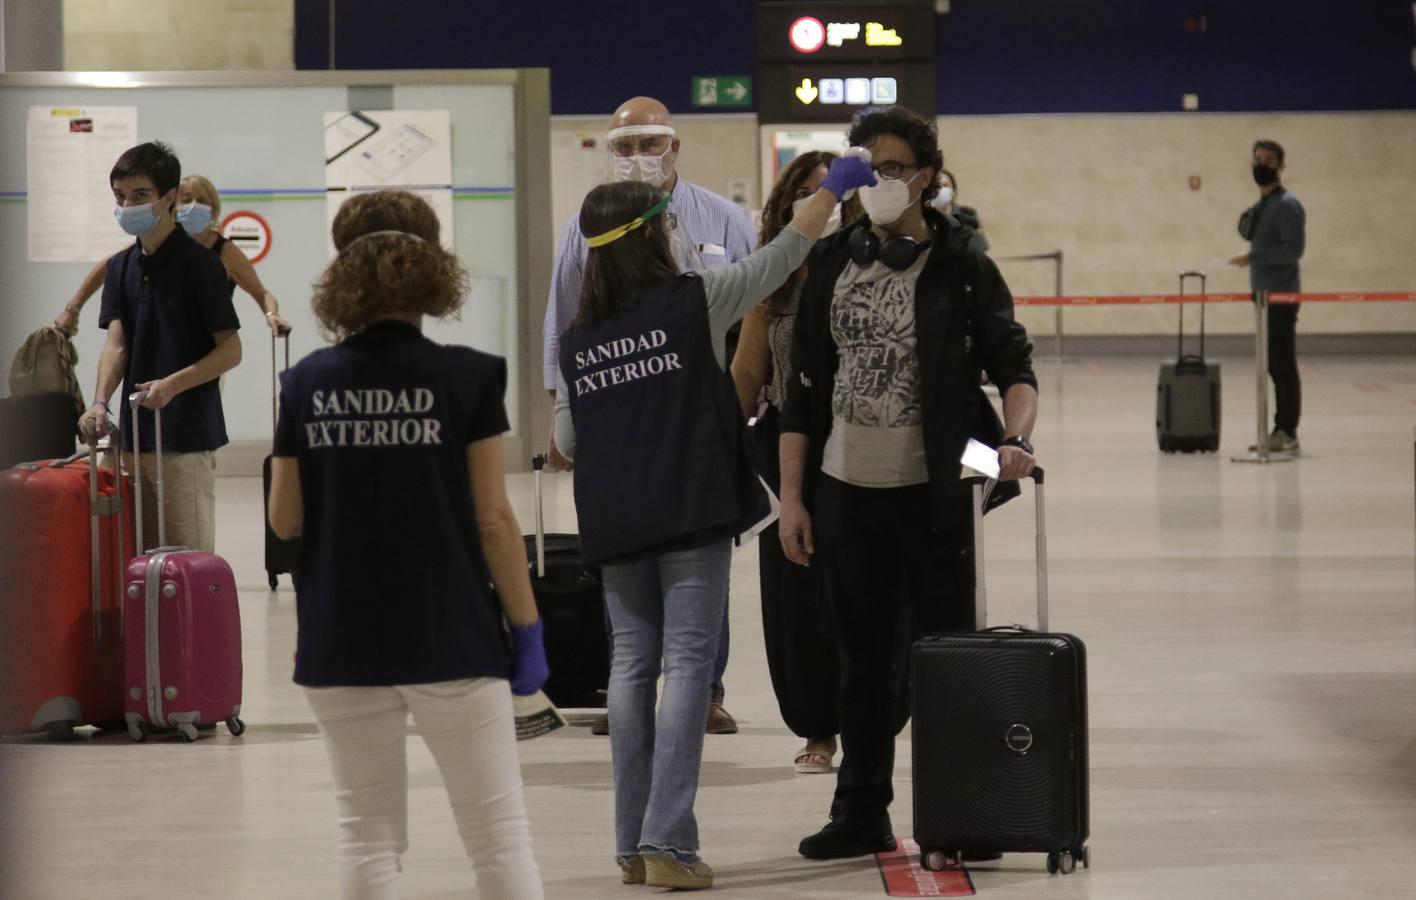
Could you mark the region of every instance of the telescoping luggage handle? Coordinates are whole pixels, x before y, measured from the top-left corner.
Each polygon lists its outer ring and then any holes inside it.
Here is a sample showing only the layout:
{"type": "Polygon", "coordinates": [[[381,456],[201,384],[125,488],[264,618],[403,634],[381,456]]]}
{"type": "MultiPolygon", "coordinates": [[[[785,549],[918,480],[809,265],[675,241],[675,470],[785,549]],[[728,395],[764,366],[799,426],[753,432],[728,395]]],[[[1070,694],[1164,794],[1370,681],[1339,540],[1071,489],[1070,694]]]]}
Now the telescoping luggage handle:
{"type": "Polygon", "coordinates": [[[545,578],[545,539],[542,476],[547,458],[543,455],[535,455],[532,460],[534,476],[535,510],[535,530],[536,570],[538,578],[545,578]]]}
{"type": "Polygon", "coordinates": [[[50,463],[50,468],[61,468],[87,456],[89,465],[91,606],[93,614],[93,643],[96,648],[101,644],[103,633],[101,554],[100,548],[101,530],[101,516],[114,515],[114,533],[117,545],[115,552],[115,597],[121,596],[126,562],[123,557],[124,539],[121,494],[122,475],[120,446],[117,442],[116,431],[110,419],[109,435],[116,494],[110,498],[99,498],[98,436],[96,431],[88,435],[88,449],[50,463]]]}
{"type": "MultiPolygon", "coordinates": [[[[272,433],[274,433],[277,426],[278,412],[278,381],[276,343],[276,335],[273,331],[271,335],[272,385],[272,433]]],[[[282,336],[284,341],[284,369],[288,371],[290,364],[290,334],[287,330],[282,336]]]]}
{"type": "MultiPolygon", "coordinates": [[[[141,495],[139,410],[142,402],[149,395],[147,390],[133,392],[129,397],[133,428],[133,462],[134,480],[133,500],[135,511],[136,538],[139,555],[146,554],[149,548],[143,547],[143,507],[141,495]]],[[[155,453],[155,468],[156,504],[158,524],[158,547],[166,547],[164,502],[165,496],[163,474],[160,409],[154,409],[155,453]]]]}
{"type": "MultiPolygon", "coordinates": [[[[1200,333],[1199,356],[1202,360],[1205,356],[1205,324],[1206,304],[1203,297],[1207,292],[1207,272],[1203,270],[1184,270],[1179,272],[1179,295],[1184,296],[1186,281],[1191,278],[1198,278],[1200,282],[1200,333]]],[[[1184,328],[1183,323],[1183,315],[1184,305],[1183,300],[1179,305],[1179,330],[1177,342],[1177,361],[1184,358],[1183,341],[1184,328]]]]}
{"type": "MultiPolygon", "coordinates": [[[[1037,627],[1040,632],[1048,632],[1047,551],[1044,496],[1044,469],[1036,466],[1030,476],[1035,488],[1037,587],[1037,627]]],[[[985,562],[983,518],[984,486],[987,479],[981,478],[972,479],[975,579],[976,626],[978,630],[987,630],[987,597],[985,577],[985,562]]]]}

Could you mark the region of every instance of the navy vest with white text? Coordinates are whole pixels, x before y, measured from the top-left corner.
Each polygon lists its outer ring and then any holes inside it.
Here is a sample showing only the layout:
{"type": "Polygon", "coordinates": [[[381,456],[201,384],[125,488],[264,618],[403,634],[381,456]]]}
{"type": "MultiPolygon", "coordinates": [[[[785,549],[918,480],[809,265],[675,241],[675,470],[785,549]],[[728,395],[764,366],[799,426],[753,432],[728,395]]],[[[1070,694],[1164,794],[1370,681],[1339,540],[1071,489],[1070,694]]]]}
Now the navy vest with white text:
{"type": "Polygon", "coordinates": [[[758,483],[733,383],[714,357],[703,281],[690,273],[643,290],[633,308],[592,328],[574,327],[561,339],[560,360],[576,434],[574,487],[585,562],[612,560],[669,546],[686,547],[697,536],[730,536],[746,530],[768,513],[767,499],[758,483]]]}

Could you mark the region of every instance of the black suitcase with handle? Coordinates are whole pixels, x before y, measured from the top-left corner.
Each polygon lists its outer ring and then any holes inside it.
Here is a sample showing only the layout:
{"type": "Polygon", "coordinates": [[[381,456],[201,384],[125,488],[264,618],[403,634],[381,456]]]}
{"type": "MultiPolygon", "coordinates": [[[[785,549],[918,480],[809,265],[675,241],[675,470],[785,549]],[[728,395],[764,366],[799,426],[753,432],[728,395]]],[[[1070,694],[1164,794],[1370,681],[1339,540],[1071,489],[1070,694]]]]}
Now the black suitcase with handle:
{"type": "Polygon", "coordinates": [[[543,624],[543,638],[550,674],[542,690],[557,708],[601,708],[606,705],[610,664],[600,569],[582,563],[580,539],[576,534],[544,534],[542,474],[546,461],[544,456],[533,458],[536,504],[534,533],[525,537],[533,592],[543,624]]]}
{"type": "MultiPolygon", "coordinates": [[[[265,504],[265,566],[268,576],[268,585],[273,592],[279,586],[279,575],[288,574],[293,577],[297,570],[301,549],[301,538],[282,539],[273,532],[269,522],[269,504],[272,476],[272,456],[268,455],[263,462],[263,485],[265,504]]],[[[278,386],[276,367],[276,336],[272,333],[272,407],[273,433],[276,426],[278,386]]],[[[289,369],[289,332],[284,335],[284,368],[289,369]]]]}
{"type": "Polygon", "coordinates": [[[1179,272],[1179,291],[1183,296],[1187,278],[1198,278],[1201,284],[1199,354],[1184,354],[1183,302],[1180,306],[1180,321],[1177,357],[1175,362],[1162,364],[1158,375],[1156,425],[1158,446],[1164,452],[1213,452],[1219,449],[1221,409],[1221,372],[1219,363],[1207,362],[1205,355],[1205,313],[1206,273],[1201,271],[1179,272]]]}
{"type": "Polygon", "coordinates": [[[1015,626],[987,629],[981,484],[974,485],[975,557],[979,632],[931,635],[912,647],[914,835],[924,867],[938,870],[967,856],[1015,852],[1046,852],[1048,871],[1069,874],[1079,864],[1090,867],[1086,655],[1084,643],[1074,635],[1047,632],[1046,545],[1042,469],[1036,471],[1038,631],[1015,626]]]}

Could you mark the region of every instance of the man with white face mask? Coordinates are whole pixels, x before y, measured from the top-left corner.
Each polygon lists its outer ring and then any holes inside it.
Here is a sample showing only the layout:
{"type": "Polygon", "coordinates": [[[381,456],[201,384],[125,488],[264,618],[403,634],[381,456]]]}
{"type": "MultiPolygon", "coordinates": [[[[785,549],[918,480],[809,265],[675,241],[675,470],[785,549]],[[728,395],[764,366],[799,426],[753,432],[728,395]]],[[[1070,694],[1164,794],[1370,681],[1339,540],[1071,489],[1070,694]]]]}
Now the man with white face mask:
{"type": "MultiPolygon", "coordinates": [[[[734,203],[680,177],[676,168],[681,142],[674,129],[669,111],[660,101],[644,96],[625,101],[612,116],[607,137],[610,152],[609,181],[644,181],[670,194],[667,222],[671,223],[671,243],[682,272],[722,268],[751,254],[757,243],[748,213],[734,203]]],[[[587,249],[576,215],[565,224],[556,252],[543,329],[544,385],[554,404],[561,336],[579,314],[587,249]]],[[[737,724],[723,706],[723,676],[728,660],[728,627],[725,615],[719,653],[715,667],[707,733],[736,733],[737,724]]],[[[557,449],[552,435],[547,453],[552,467],[569,472],[573,466],[557,449]]],[[[607,734],[608,722],[603,718],[594,724],[595,733],[607,734]]]]}
{"type": "MultiPolygon", "coordinates": [[[[968,485],[959,479],[961,454],[970,437],[999,448],[1004,482],[1027,476],[1035,466],[1029,437],[1038,405],[1027,332],[1013,318],[1012,298],[994,263],[968,244],[974,232],[930,206],[943,163],[934,124],[901,107],[862,112],[849,131],[848,143],[867,148],[879,183],[857,193],[868,218],[817,244],[809,261],[793,338],[793,370],[781,419],[781,543],[790,561],[817,567],[841,661],[840,738],[843,753],[829,824],[800,842],[799,853],[813,859],[841,858],[895,849],[890,817],[895,737],[907,719],[893,698],[905,696],[908,646],[919,634],[974,629],[972,527],[968,485]],[[980,386],[983,371],[1003,394],[1005,423],[1000,423],[980,386]]],[[[998,502],[1019,492],[1014,482],[993,491],[998,502]]]]}

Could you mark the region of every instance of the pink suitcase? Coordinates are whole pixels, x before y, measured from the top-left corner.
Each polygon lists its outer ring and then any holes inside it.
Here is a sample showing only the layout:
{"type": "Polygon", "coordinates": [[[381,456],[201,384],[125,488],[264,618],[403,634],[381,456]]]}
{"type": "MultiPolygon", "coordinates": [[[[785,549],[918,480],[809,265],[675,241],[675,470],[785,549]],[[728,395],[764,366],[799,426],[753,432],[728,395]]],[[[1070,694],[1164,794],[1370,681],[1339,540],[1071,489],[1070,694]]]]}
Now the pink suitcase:
{"type": "MultiPolygon", "coordinates": [[[[220,556],[202,551],[165,546],[160,412],[155,411],[156,437],[155,449],[159,547],[136,557],[128,564],[124,597],[124,659],[125,717],[132,740],[141,741],[153,730],[176,731],[185,742],[195,741],[200,730],[223,721],[234,736],[246,730],[239,716],[242,690],[241,633],[237,590],[232,569],[220,556]]],[[[133,503],[139,542],[143,533],[140,464],[135,453],[133,503]]],[[[146,393],[138,391],[130,399],[135,447],[139,446],[138,405],[146,393]]]]}

